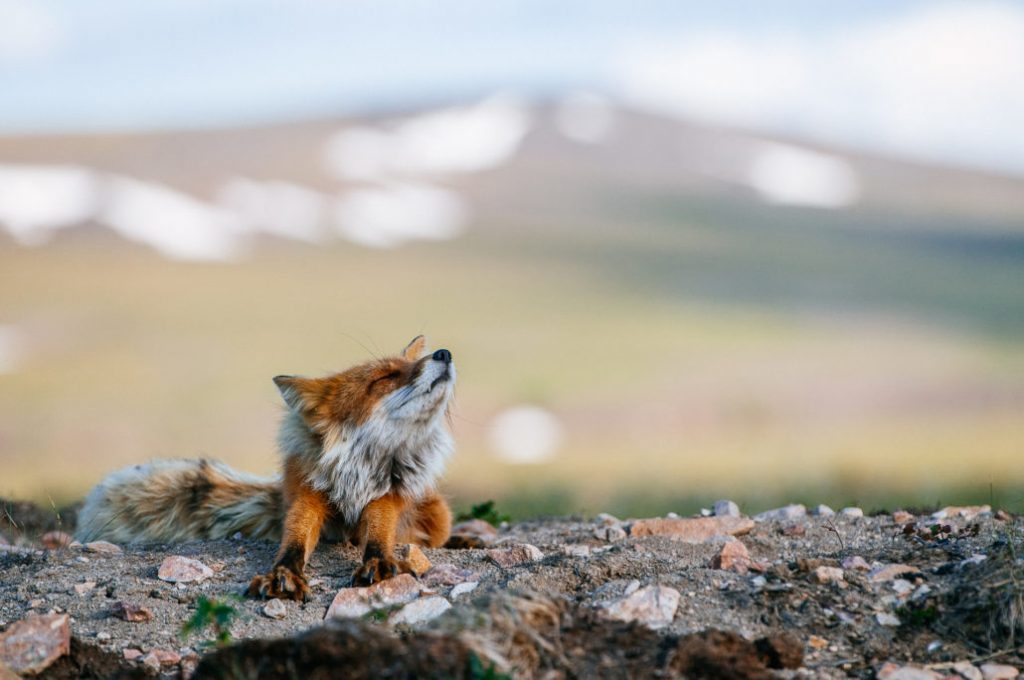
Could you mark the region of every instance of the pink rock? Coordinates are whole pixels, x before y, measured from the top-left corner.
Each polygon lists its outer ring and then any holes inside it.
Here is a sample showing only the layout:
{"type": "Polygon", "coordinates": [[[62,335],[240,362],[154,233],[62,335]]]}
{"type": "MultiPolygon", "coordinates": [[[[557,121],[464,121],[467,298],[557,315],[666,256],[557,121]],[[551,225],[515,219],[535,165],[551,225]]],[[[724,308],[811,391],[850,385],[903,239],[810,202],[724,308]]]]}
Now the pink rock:
{"type": "Polygon", "coordinates": [[[77,595],[82,596],[93,590],[96,586],[96,582],[92,581],[89,581],[77,584],[72,587],[77,595]]]}
{"type": "Polygon", "coordinates": [[[843,569],[853,571],[870,571],[871,567],[862,556],[849,556],[842,560],[841,565],[843,569]]]}
{"type": "Polygon", "coordinates": [[[0,665],[5,665],[15,673],[24,675],[40,673],[62,656],[70,651],[70,634],[69,617],[65,614],[40,616],[32,615],[11,625],[7,630],[0,634],[0,665]]]}
{"type": "Polygon", "coordinates": [[[158,578],[171,583],[181,583],[200,582],[212,576],[214,572],[200,561],[190,558],[179,556],[168,556],[161,564],[158,571],[158,578]]]}
{"type": "Polygon", "coordinates": [[[750,568],[751,564],[751,559],[748,551],[745,545],[739,539],[725,543],[722,547],[719,553],[713,559],[711,564],[712,568],[735,572],[741,574],[746,574],[750,568]]]}
{"type": "Polygon", "coordinates": [[[490,542],[494,540],[498,537],[498,532],[496,528],[486,521],[479,519],[472,519],[455,524],[451,530],[451,535],[458,535],[475,537],[480,539],[485,542],[490,542]]]}
{"type": "Polygon", "coordinates": [[[688,518],[656,518],[637,520],[630,527],[630,536],[664,536],[690,543],[702,543],[726,535],[736,536],[746,534],[754,528],[755,522],[747,517],[716,516],[714,517],[688,518]]]}
{"type": "Polygon", "coordinates": [[[539,560],[544,557],[543,553],[536,547],[530,544],[520,544],[503,548],[488,549],[486,553],[489,559],[502,568],[507,568],[539,560]]]}
{"type": "Polygon", "coordinates": [[[841,568],[826,566],[819,566],[814,570],[813,575],[815,581],[821,584],[844,582],[844,572],[841,568]]]}
{"type": "Polygon", "coordinates": [[[930,670],[912,666],[900,666],[891,662],[886,662],[877,672],[876,677],[880,680],[939,680],[942,676],[930,670]]]}
{"type": "Polygon", "coordinates": [[[122,651],[123,656],[125,660],[132,661],[140,658],[144,655],[141,650],[133,648],[127,648],[122,651]]]}
{"type": "Polygon", "coordinates": [[[915,516],[908,512],[902,510],[898,510],[892,513],[892,518],[895,524],[906,524],[915,521],[915,516]]]}
{"type": "Polygon", "coordinates": [[[627,622],[637,622],[654,629],[665,627],[672,622],[680,600],[680,593],[675,589],[664,586],[648,586],[637,590],[622,598],[604,606],[599,610],[603,616],[612,619],[627,622]]]}
{"type": "Polygon", "coordinates": [[[1012,666],[1001,664],[986,663],[981,665],[980,668],[984,680],[1015,680],[1019,675],[1018,670],[1012,666]]]}
{"type": "Polygon", "coordinates": [[[150,652],[150,654],[155,655],[161,666],[170,666],[178,664],[181,660],[181,656],[178,652],[171,650],[155,649],[150,652]]]}
{"type": "Polygon", "coordinates": [[[113,603],[110,612],[111,615],[128,622],[143,622],[151,620],[153,616],[152,612],[147,608],[121,601],[113,603]]]}
{"type": "Polygon", "coordinates": [[[871,571],[868,576],[870,581],[878,583],[889,581],[899,578],[920,574],[920,570],[913,566],[901,564],[891,564],[879,567],[871,571]]]}
{"type": "Polygon", "coordinates": [[[435,565],[427,572],[423,579],[424,584],[432,587],[441,586],[448,586],[455,585],[469,581],[478,580],[479,574],[471,570],[460,568],[448,563],[435,565]]]}
{"type": "Polygon", "coordinates": [[[932,514],[932,519],[949,519],[958,517],[963,519],[970,520],[983,513],[991,513],[991,505],[982,505],[980,506],[948,506],[932,514]]]}
{"type": "Polygon", "coordinates": [[[420,593],[420,584],[411,574],[401,574],[393,578],[385,580],[368,587],[354,588],[342,588],[335,596],[324,618],[348,618],[359,617],[375,609],[388,607],[409,602],[417,598],[420,593]]]}
{"type": "Polygon", "coordinates": [[[106,541],[92,541],[94,542],[85,543],[83,547],[85,551],[94,553],[116,555],[124,553],[121,547],[106,541]]]}

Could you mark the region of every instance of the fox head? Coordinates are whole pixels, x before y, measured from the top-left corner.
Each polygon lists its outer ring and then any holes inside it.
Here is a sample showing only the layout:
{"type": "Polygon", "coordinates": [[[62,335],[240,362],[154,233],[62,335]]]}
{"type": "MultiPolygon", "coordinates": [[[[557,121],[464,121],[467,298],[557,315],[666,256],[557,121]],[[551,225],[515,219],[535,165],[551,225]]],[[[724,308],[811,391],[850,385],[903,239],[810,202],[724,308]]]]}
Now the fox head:
{"type": "Polygon", "coordinates": [[[397,428],[412,428],[429,426],[444,415],[453,390],[456,374],[451,354],[446,348],[429,352],[424,335],[415,338],[396,356],[370,361],[337,374],[321,378],[309,378],[283,375],[275,377],[274,381],[290,410],[301,417],[308,428],[315,433],[325,435],[359,427],[372,418],[389,423],[397,428]]]}

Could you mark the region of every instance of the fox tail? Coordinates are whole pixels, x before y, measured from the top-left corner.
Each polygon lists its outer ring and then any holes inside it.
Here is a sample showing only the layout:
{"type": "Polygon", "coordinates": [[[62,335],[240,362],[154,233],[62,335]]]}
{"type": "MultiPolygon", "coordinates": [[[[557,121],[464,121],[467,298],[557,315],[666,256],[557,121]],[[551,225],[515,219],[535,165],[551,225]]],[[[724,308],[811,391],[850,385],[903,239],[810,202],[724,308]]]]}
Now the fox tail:
{"type": "Polygon", "coordinates": [[[128,467],[110,474],[90,492],[79,514],[76,538],[82,542],[105,540],[116,543],[149,543],[228,538],[239,532],[245,537],[272,540],[280,539],[284,508],[281,482],[277,479],[256,477],[236,472],[220,462],[205,460],[155,460],[145,464],[128,467]]]}

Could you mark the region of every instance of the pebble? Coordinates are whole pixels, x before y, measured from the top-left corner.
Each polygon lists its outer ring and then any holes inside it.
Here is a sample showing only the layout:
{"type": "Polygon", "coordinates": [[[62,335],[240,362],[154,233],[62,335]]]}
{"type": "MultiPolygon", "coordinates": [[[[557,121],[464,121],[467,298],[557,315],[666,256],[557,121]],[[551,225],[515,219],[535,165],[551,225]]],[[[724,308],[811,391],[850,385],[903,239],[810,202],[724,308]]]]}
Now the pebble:
{"type": "Polygon", "coordinates": [[[770,510],[755,515],[753,519],[758,522],[777,520],[793,520],[802,518],[807,515],[806,507],[801,504],[792,504],[783,507],[770,510]]]}
{"type": "Polygon", "coordinates": [[[887,662],[877,671],[876,676],[879,680],[939,680],[942,676],[930,670],[912,666],[900,666],[891,662],[887,662]]]}
{"type": "Polygon", "coordinates": [[[392,625],[417,625],[436,618],[452,607],[448,600],[440,596],[431,596],[414,600],[389,616],[388,623],[392,625]]]}
{"type": "Polygon", "coordinates": [[[87,581],[82,583],[76,584],[72,587],[77,595],[82,596],[93,590],[96,586],[96,581],[87,581]]]}
{"type": "Polygon", "coordinates": [[[213,576],[214,571],[198,560],[181,556],[167,556],[158,569],[158,578],[167,582],[181,584],[195,582],[201,582],[213,576]]]}
{"type": "Polygon", "coordinates": [[[461,596],[471,593],[478,587],[479,583],[478,581],[471,581],[458,584],[453,587],[449,595],[452,600],[456,599],[461,596]]]}
{"type": "Polygon", "coordinates": [[[109,641],[113,638],[110,633],[105,631],[98,631],[95,636],[96,640],[102,642],[109,641]]]}
{"type": "Polygon", "coordinates": [[[624,597],[603,606],[600,611],[606,618],[627,622],[637,622],[653,629],[663,628],[672,622],[680,600],[680,593],[675,589],[664,586],[649,586],[639,589],[624,597]]]}
{"type": "Polygon", "coordinates": [[[479,576],[478,573],[468,569],[459,568],[454,565],[445,563],[434,566],[424,577],[424,583],[430,586],[450,586],[469,581],[477,580],[479,576]]]}
{"type": "Polygon", "coordinates": [[[267,617],[273,619],[284,619],[287,615],[287,608],[283,601],[279,599],[271,599],[262,607],[262,613],[267,617]]]}
{"type": "Polygon", "coordinates": [[[968,520],[973,519],[983,513],[991,513],[991,505],[982,505],[980,506],[948,506],[939,510],[932,514],[932,519],[948,519],[957,517],[968,520]]]}
{"type": "Polygon", "coordinates": [[[502,568],[508,568],[519,565],[540,560],[544,557],[543,553],[536,547],[530,544],[519,544],[510,547],[502,548],[488,549],[486,552],[488,558],[502,568]]]}
{"type": "Polygon", "coordinates": [[[586,558],[591,555],[591,550],[590,546],[583,544],[567,544],[562,546],[562,551],[566,556],[571,557],[586,558]]]}
{"type": "Polygon", "coordinates": [[[907,511],[899,510],[892,513],[893,522],[897,524],[907,524],[915,521],[915,516],[907,511]]]}
{"type": "Polygon", "coordinates": [[[876,620],[880,625],[893,627],[897,627],[901,625],[900,619],[894,615],[889,613],[878,613],[875,617],[876,620]]]}
{"type": "Polygon", "coordinates": [[[154,650],[140,658],[141,663],[145,666],[158,672],[160,671],[162,665],[160,659],[154,650]]]}
{"type": "Polygon", "coordinates": [[[593,533],[595,538],[608,542],[614,542],[625,539],[627,535],[626,531],[618,525],[610,525],[596,528],[593,533]]]}
{"type": "Polygon", "coordinates": [[[953,663],[952,670],[965,680],[985,680],[982,672],[968,661],[953,663]]]}
{"type": "Polygon", "coordinates": [[[820,504],[811,509],[811,514],[820,517],[830,517],[836,514],[834,510],[829,506],[824,504],[820,504]]]}
{"type": "Polygon", "coordinates": [[[840,568],[828,566],[819,566],[813,570],[813,577],[816,582],[821,584],[838,583],[844,581],[844,571],[840,568]]]}
{"type": "Polygon", "coordinates": [[[125,660],[132,661],[141,658],[143,654],[141,650],[133,648],[127,648],[123,650],[122,654],[125,660]]]}
{"type": "Polygon", "coordinates": [[[620,524],[621,522],[618,518],[610,514],[606,513],[601,513],[596,516],[595,521],[600,524],[605,526],[614,525],[620,524]]]}
{"type": "Polygon", "coordinates": [[[105,541],[94,541],[83,544],[83,549],[88,552],[100,554],[118,555],[123,553],[123,549],[115,544],[105,541]]]}
{"type": "Polygon", "coordinates": [[[5,666],[15,673],[23,675],[34,675],[43,671],[59,658],[70,651],[70,632],[69,617],[65,615],[31,615],[10,625],[0,636],[0,667],[5,666]]]}
{"type": "Polygon", "coordinates": [[[839,511],[840,516],[851,518],[864,518],[864,512],[862,508],[856,507],[846,507],[839,511]]]}
{"type": "Polygon", "coordinates": [[[842,560],[841,565],[843,569],[853,571],[870,571],[871,567],[865,559],[858,555],[853,556],[848,556],[842,560]]]}
{"type": "Polygon", "coordinates": [[[150,620],[154,617],[152,611],[147,608],[133,604],[119,601],[112,605],[110,612],[111,615],[128,622],[145,622],[150,620]]]}
{"type": "Polygon", "coordinates": [[[721,517],[740,517],[740,510],[738,505],[734,501],[724,499],[715,502],[712,509],[713,515],[721,517]]]}
{"type": "Polygon", "coordinates": [[[870,581],[878,583],[888,581],[910,575],[920,574],[920,570],[913,566],[902,564],[889,564],[871,570],[868,576],[870,581]]]}
{"type": "Polygon", "coordinates": [[[1003,664],[985,663],[980,666],[981,673],[984,680],[1014,680],[1019,676],[1019,672],[1015,667],[1003,664]]]}
{"type": "Polygon", "coordinates": [[[827,639],[821,637],[816,635],[811,635],[808,640],[808,645],[814,649],[818,650],[825,649],[828,645],[827,639]]]}
{"type": "Polygon", "coordinates": [[[690,543],[704,543],[725,536],[734,536],[746,534],[754,528],[754,522],[747,518],[723,516],[724,517],[688,518],[668,519],[659,518],[636,520],[630,527],[629,534],[634,537],[643,536],[664,536],[690,543]]]}
{"type": "Polygon", "coordinates": [[[407,603],[417,598],[420,593],[420,584],[411,574],[401,574],[397,576],[366,587],[356,588],[342,588],[335,596],[324,618],[347,618],[360,617],[376,608],[384,608],[407,603]]]}
{"type": "Polygon", "coordinates": [[[477,538],[487,543],[494,541],[498,536],[498,531],[489,523],[483,520],[477,519],[473,519],[457,523],[452,527],[451,532],[452,536],[461,535],[477,538]]]}
{"type": "Polygon", "coordinates": [[[745,574],[749,571],[751,564],[751,558],[749,552],[744,544],[740,540],[735,540],[724,544],[718,554],[712,559],[711,568],[734,572],[740,574],[745,574]]]}

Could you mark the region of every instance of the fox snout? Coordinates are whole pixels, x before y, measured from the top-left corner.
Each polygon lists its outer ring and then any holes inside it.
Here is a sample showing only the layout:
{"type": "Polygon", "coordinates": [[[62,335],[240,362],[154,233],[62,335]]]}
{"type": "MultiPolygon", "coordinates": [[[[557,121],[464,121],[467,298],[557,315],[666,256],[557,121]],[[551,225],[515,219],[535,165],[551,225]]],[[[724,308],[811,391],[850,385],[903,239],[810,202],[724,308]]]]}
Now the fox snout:
{"type": "Polygon", "coordinates": [[[442,362],[446,364],[450,364],[452,360],[452,356],[449,350],[445,349],[439,349],[432,354],[432,359],[436,361],[442,362]]]}

